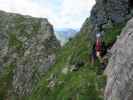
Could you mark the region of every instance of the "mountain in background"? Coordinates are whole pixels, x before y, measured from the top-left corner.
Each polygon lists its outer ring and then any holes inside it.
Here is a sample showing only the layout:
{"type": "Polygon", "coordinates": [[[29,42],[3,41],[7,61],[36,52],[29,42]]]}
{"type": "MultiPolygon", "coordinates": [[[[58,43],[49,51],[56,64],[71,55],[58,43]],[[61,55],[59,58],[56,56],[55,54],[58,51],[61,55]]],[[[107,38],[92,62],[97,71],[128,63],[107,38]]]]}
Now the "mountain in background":
{"type": "Polygon", "coordinates": [[[55,34],[58,40],[60,41],[61,45],[63,45],[67,42],[68,42],[69,39],[72,38],[78,33],[79,29],[63,28],[59,29],[55,29],[55,34]]]}

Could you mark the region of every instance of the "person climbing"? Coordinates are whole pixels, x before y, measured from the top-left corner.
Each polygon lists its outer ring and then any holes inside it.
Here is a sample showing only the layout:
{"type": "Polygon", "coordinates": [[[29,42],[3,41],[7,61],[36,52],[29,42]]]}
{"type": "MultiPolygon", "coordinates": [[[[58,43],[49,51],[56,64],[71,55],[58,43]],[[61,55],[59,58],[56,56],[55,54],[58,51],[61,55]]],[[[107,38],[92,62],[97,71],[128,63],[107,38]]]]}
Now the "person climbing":
{"type": "Polygon", "coordinates": [[[99,33],[97,34],[96,35],[96,48],[95,46],[96,52],[96,57],[98,58],[101,63],[102,61],[101,53],[102,49],[102,41],[101,34],[99,33]]]}
{"type": "Polygon", "coordinates": [[[92,53],[91,55],[92,59],[91,57],[92,66],[95,62],[96,58],[98,58],[101,62],[101,49],[102,51],[101,47],[102,49],[101,38],[100,39],[101,35],[99,33],[97,34],[96,35],[96,39],[94,43],[92,49],[92,53]]]}
{"type": "Polygon", "coordinates": [[[92,53],[92,57],[91,55],[92,59],[91,57],[92,66],[95,62],[95,61],[97,57],[100,62],[102,66],[102,69],[105,68],[106,64],[105,66],[105,59],[103,59],[107,52],[107,48],[102,38],[101,32],[98,32],[96,35],[95,43],[93,44],[92,53]]]}

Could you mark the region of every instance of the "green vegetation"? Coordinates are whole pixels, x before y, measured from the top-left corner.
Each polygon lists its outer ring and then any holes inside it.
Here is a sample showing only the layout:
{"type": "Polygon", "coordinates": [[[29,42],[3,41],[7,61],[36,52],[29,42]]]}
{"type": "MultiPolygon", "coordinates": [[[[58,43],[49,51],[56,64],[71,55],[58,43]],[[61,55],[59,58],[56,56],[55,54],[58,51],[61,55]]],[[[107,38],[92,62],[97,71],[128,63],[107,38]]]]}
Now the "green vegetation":
{"type": "Polygon", "coordinates": [[[103,92],[105,84],[106,83],[105,80],[106,77],[101,74],[102,72],[99,67],[100,67],[98,60],[97,62],[94,66],[90,65],[90,56],[89,56],[91,52],[91,44],[86,33],[84,34],[80,34],[72,40],[65,45],[57,54],[58,55],[56,63],[50,70],[46,75],[46,76],[41,79],[41,80],[35,88],[33,92],[31,98],[30,96],[29,100],[103,100],[103,92]],[[75,71],[72,71],[70,70],[73,65],[79,62],[80,61],[84,62],[84,65],[81,66],[79,70],[75,71]]]}
{"type": "Polygon", "coordinates": [[[9,47],[11,47],[19,50],[23,48],[23,43],[17,38],[16,34],[12,33],[10,34],[9,35],[9,47]]]}
{"type": "Polygon", "coordinates": [[[6,65],[3,72],[0,74],[0,100],[5,100],[5,98],[8,94],[8,92],[11,87],[11,85],[13,77],[13,71],[15,67],[15,65],[11,64],[10,65],[6,65]]]}
{"type": "Polygon", "coordinates": [[[113,42],[117,39],[117,36],[119,36],[121,32],[122,27],[123,29],[124,24],[118,25],[120,24],[116,24],[115,26],[114,24],[112,28],[108,28],[103,31],[105,31],[104,40],[106,44],[113,42]]]}

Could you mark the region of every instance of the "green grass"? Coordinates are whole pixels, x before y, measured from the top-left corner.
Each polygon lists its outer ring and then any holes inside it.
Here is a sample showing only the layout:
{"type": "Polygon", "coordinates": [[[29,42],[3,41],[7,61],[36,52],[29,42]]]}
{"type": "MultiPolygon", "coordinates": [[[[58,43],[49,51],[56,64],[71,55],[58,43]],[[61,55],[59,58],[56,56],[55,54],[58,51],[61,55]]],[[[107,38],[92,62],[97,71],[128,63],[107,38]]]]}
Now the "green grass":
{"type": "Polygon", "coordinates": [[[57,58],[56,64],[52,67],[45,77],[43,77],[34,90],[29,100],[103,100],[103,93],[101,90],[104,88],[105,84],[105,77],[99,72],[103,72],[99,69],[99,64],[98,62],[93,66],[90,65],[90,57],[89,55],[91,51],[91,44],[87,36],[87,34],[79,34],[79,35],[65,45],[57,54],[58,57],[57,58]],[[74,64],[78,62],[78,61],[82,61],[85,62],[85,65],[80,68],[79,70],[74,72],[68,71],[67,74],[63,74],[62,71],[65,68],[71,68],[72,64],[74,64]],[[48,87],[49,82],[48,80],[51,76],[52,75],[53,75],[57,78],[53,79],[55,80],[55,86],[51,88],[48,87]]]}
{"type": "Polygon", "coordinates": [[[11,64],[10,65],[6,65],[3,72],[2,73],[1,75],[0,73],[0,100],[5,100],[5,98],[8,94],[8,90],[11,88],[12,84],[13,75],[13,71],[15,67],[15,65],[11,64]]]}
{"type": "Polygon", "coordinates": [[[119,36],[121,32],[122,27],[123,29],[124,24],[118,25],[120,24],[115,24],[117,25],[113,25],[113,27],[109,29],[105,29],[104,32],[105,30],[105,36],[104,34],[103,40],[104,40],[106,44],[110,43],[116,40],[117,38],[117,36],[119,36]]]}

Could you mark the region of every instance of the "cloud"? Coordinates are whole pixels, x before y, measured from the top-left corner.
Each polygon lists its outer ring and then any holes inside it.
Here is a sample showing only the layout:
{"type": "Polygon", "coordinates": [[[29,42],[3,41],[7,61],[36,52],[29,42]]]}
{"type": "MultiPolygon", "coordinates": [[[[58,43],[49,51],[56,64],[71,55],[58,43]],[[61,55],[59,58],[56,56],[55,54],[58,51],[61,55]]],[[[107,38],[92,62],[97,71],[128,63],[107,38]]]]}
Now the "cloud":
{"type": "Polygon", "coordinates": [[[11,12],[24,14],[25,15],[29,15],[37,17],[46,17],[50,16],[52,12],[49,6],[47,5],[49,4],[44,3],[44,7],[42,7],[36,3],[32,0],[0,0],[0,9],[6,11],[11,12]]]}
{"type": "Polygon", "coordinates": [[[10,12],[19,13],[26,15],[30,15],[36,17],[47,17],[50,21],[55,27],[64,27],[79,28],[85,19],[86,17],[90,15],[90,11],[95,2],[95,0],[0,0],[0,9],[3,10],[10,12]]]}
{"type": "Polygon", "coordinates": [[[77,28],[81,27],[81,26],[86,18],[87,17],[90,15],[90,11],[92,7],[95,3],[95,0],[62,0],[62,4],[60,6],[60,10],[57,17],[59,18],[59,21],[57,20],[56,19],[54,23],[58,25],[55,26],[62,27],[66,25],[73,28],[77,28]]]}

